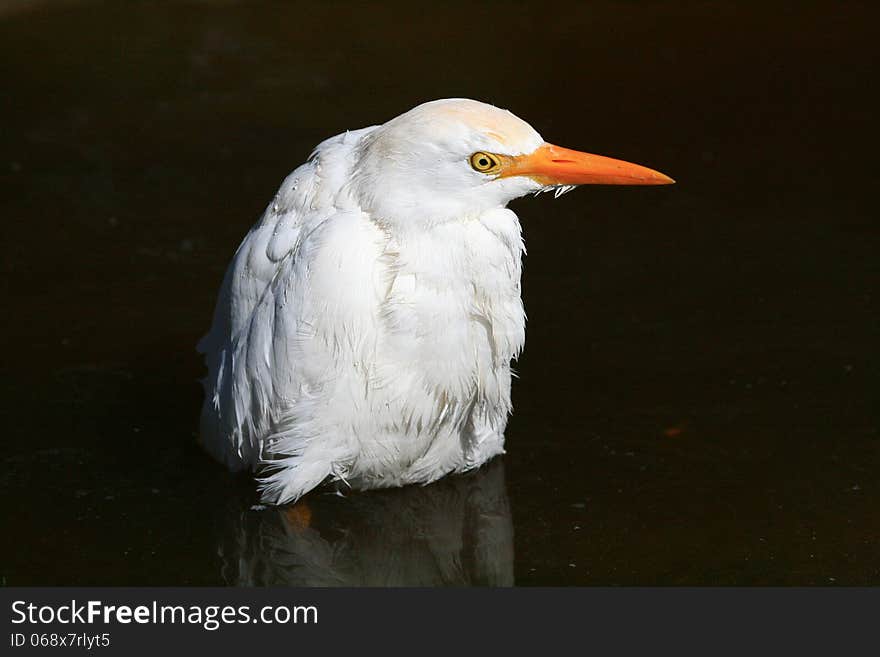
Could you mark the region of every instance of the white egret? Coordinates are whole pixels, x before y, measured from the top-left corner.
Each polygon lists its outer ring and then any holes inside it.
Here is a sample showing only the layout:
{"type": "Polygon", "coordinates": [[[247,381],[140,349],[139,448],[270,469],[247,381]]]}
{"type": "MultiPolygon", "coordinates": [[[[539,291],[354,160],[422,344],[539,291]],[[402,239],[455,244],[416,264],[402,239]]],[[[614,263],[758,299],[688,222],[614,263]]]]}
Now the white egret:
{"type": "Polygon", "coordinates": [[[290,174],[235,254],[222,284],[211,329],[198,345],[208,364],[200,435],[207,450],[233,470],[250,469],[258,473],[265,503],[290,503],[329,478],[360,489],[431,482],[447,474],[474,469],[504,451],[504,432],[510,411],[511,362],[523,348],[525,319],[520,292],[522,241],[518,217],[505,206],[516,197],[548,190],[565,191],[579,184],[669,184],[672,179],[641,166],[547,144],[531,126],[509,112],[471,99],[444,99],[423,104],[381,125],[348,132],[321,142],[308,161],[290,174]]]}

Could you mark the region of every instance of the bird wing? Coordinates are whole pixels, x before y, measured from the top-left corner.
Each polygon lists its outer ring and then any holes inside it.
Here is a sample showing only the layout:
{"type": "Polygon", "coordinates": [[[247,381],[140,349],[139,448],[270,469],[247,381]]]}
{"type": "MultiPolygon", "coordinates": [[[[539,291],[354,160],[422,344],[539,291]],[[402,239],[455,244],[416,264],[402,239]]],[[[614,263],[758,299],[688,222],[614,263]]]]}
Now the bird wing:
{"type": "MultiPolygon", "coordinates": [[[[326,380],[327,369],[339,359],[338,348],[345,345],[345,330],[371,313],[372,289],[360,289],[372,285],[376,256],[373,250],[377,229],[361,211],[345,202],[345,187],[352,150],[363,135],[373,127],[336,136],[318,146],[309,161],[288,176],[261,217],[243,240],[225,274],[210,330],[196,347],[204,355],[208,371],[201,422],[202,441],[213,455],[233,469],[255,468],[266,459],[266,441],[283,434],[284,412],[309,395],[312,382],[326,380]],[[308,349],[300,348],[308,340],[308,349]]],[[[316,471],[309,479],[327,476],[316,471]]]]}

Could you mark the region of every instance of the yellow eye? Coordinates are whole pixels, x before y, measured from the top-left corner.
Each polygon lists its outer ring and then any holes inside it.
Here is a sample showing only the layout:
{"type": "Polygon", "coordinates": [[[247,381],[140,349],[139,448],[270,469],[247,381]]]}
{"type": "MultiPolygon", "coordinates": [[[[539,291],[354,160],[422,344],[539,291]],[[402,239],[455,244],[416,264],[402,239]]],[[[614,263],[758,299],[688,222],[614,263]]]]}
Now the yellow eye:
{"type": "Polygon", "coordinates": [[[500,167],[500,163],[497,157],[489,153],[483,152],[477,152],[470,156],[470,163],[473,169],[481,173],[492,173],[500,167]]]}

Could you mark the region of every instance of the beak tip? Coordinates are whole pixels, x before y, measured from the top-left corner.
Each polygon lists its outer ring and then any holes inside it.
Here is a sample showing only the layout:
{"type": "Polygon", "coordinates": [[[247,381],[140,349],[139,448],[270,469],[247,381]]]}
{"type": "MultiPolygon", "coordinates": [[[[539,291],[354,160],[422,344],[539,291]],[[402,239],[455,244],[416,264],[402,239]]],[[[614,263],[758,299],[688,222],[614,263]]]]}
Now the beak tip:
{"type": "Polygon", "coordinates": [[[652,182],[658,185],[669,185],[677,183],[674,179],[658,171],[653,171],[652,182]]]}

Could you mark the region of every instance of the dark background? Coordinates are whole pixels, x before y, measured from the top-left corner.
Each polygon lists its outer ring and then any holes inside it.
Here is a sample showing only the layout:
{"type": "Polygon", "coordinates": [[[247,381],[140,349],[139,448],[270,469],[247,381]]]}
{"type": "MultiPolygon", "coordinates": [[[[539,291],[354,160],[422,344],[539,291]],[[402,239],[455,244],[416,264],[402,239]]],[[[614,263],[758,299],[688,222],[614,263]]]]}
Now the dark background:
{"type": "Polygon", "coordinates": [[[871,3],[618,2],[467,3],[0,2],[0,192],[3,307],[0,415],[2,430],[0,582],[7,585],[289,583],[745,584],[880,584],[880,366],[877,359],[876,60],[878,13],[871,3]],[[426,99],[468,96],[512,109],[552,142],[656,167],[679,181],[670,188],[584,188],[555,201],[546,196],[516,202],[528,246],[523,285],[529,321],[504,461],[470,478],[452,478],[435,486],[348,496],[311,495],[295,509],[255,511],[252,483],[226,474],[194,444],[202,368],[193,346],[207,327],[225,264],[286,175],[328,135],[384,121],[426,99]]]}

